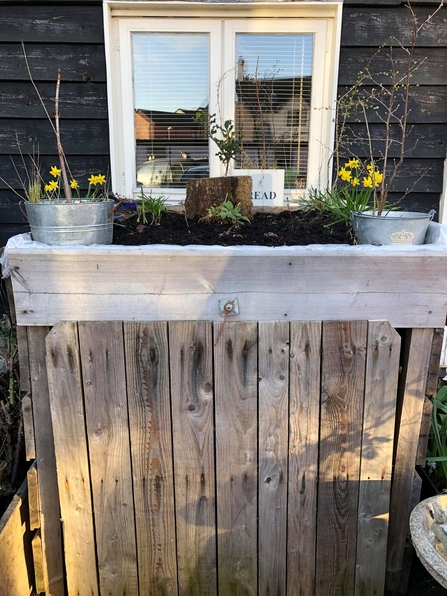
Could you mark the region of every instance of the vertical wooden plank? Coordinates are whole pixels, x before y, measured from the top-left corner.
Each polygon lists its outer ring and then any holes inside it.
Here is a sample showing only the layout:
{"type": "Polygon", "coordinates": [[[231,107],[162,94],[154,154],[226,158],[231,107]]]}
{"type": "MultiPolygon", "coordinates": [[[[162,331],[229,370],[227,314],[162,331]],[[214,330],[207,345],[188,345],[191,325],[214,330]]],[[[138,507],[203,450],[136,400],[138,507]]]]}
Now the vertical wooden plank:
{"type": "Polygon", "coordinates": [[[440,364],[444,334],[444,328],[436,328],[434,331],[427,378],[427,384],[425,392],[428,396],[432,397],[436,395],[439,382],[439,376],[440,364]]]}
{"type": "Polygon", "coordinates": [[[406,338],[398,400],[400,408],[400,415],[396,432],[395,458],[392,482],[389,531],[385,593],[391,595],[395,593],[399,585],[410,512],[410,503],[414,472],[423,407],[429,362],[433,337],[433,329],[426,329],[422,328],[409,331],[406,338]]]}
{"type": "Polygon", "coordinates": [[[214,325],[214,336],[217,340],[214,352],[215,382],[217,507],[218,537],[218,589],[220,594],[235,596],[249,596],[257,593],[257,327],[256,323],[232,323],[226,322],[214,325]]]}
{"type": "Polygon", "coordinates": [[[44,566],[45,567],[44,563],[41,534],[40,530],[37,530],[32,540],[32,544],[33,564],[34,568],[35,588],[37,594],[44,593],[45,591],[44,566]]]}
{"type": "Polygon", "coordinates": [[[109,596],[138,596],[138,584],[134,511],[129,437],[123,332],[121,323],[108,322],[104,323],[79,323],[79,335],[87,430],[94,509],[99,573],[100,593],[109,596]]]}
{"type": "Polygon", "coordinates": [[[286,571],[287,553],[286,548],[287,514],[288,446],[289,380],[289,322],[259,322],[258,374],[259,388],[259,407],[258,450],[259,456],[258,471],[259,475],[258,496],[259,500],[258,509],[259,540],[258,549],[259,575],[259,593],[286,596],[286,571]]]}
{"type": "Polygon", "coordinates": [[[171,423],[169,386],[169,369],[167,324],[153,323],[124,323],[129,419],[137,543],[139,584],[140,594],[159,594],[165,596],[177,594],[176,550],[171,423]]]}
{"type": "Polygon", "coordinates": [[[32,409],[32,401],[30,395],[26,394],[22,399],[22,410],[24,434],[25,450],[26,460],[29,461],[36,458],[36,454],[35,449],[34,426],[33,416],[32,409]]]}
{"type": "Polygon", "coordinates": [[[39,528],[41,524],[40,517],[40,506],[38,488],[38,478],[36,464],[35,461],[27,473],[28,498],[30,525],[30,530],[35,530],[39,528]]]}
{"type": "Polygon", "coordinates": [[[288,504],[287,584],[288,596],[313,596],[315,589],[315,578],[317,519],[317,488],[320,400],[321,334],[321,322],[304,323],[292,322],[290,333],[290,354],[289,469],[288,504]]]}
{"type": "Polygon", "coordinates": [[[63,560],[60,515],[53,436],[46,366],[45,338],[49,330],[47,327],[28,327],[27,331],[33,412],[35,436],[36,460],[39,479],[39,492],[41,512],[41,540],[43,556],[43,570],[46,596],[64,596],[63,560]]]}
{"type": "Polygon", "coordinates": [[[368,333],[362,444],[356,564],[356,596],[362,596],[366,594],[383,594],[385,579],[388,527],[395,421],[400,352],[400,337],[387,321],[370,321],[368,333]]]}
{"type": "Polygon", "coordinates": [[[92,504],[83,400],[77,327],[76,323],[58,323],[49,333],[46,340],[47,352],[47,366],[51,412],[56,460],[59,497],[64,534],[64,550],[68,592],[72,594],[99,595],[98,586],[92,504]]]}
{"type": "Polygon", "coordinates": [[[212,366],[213,348],[211,322],[176,322],[169,324],[169,333],[174,451],[175,489],[176,498],[179,590],[181,596],[216,595],[216,542],[213,407],[213,385],[212,366]]]}
{"type": "Polygon", "coordinates": [[[18,326],[17,329],[18,354],[20,374],[20,389],[24,392],[31,392],[30,367],[29,357],[28,338],[27,327],[22,326],[18,326]]]}
{"type": "Polygon", "coordinates": [[[320,443],[317,533],[316,596],[348,596],[354,593],[356,536],[363,406],[363,397],[366,357],[367,322],[323,322],[320,443]]]}

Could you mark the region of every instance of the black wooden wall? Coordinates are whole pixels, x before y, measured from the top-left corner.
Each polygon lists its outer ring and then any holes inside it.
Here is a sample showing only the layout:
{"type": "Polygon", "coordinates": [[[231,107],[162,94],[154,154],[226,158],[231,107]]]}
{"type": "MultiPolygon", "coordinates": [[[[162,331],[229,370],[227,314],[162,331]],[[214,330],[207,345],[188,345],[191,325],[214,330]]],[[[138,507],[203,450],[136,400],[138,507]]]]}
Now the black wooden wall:
{"type": "MultiPolygon", "coordinates": [[[[21,45],[24,41],[33,76],[51,115],[54,111],[54,97],[57,68],[62,68],[62,79],[60,108],[63,143],[74,175],[84,172],[106,172],[109,166],[109,150],[104,45],[101,1],[88,0],[22,0],[10,1],[0,0],[0,176],[16,189],[20,188],[10,157],[20,164],[17,141],[21,146],[23,153],[27,154],[38,148],[41,163],[45,171],[57,162],[54,136],[27,74],[21,45]]],[[[442,184],[447,135],[447,7],[418,38],[417,57],[426,57],[426,61],[413,77],[412,113],[413,137],[419,139],[416,147],[410,152],[395,186],[394,199],[407,188],[409,183],[429,168],[428,172],[404,203],[407,208],[424,211],[438,207],[442,184]]],[[[345,2],[344,10],[339,78],[340,92],[355,82],[358,72],[380,44],[388,41],[391,35],[407,43],[410,24],[408,10],[400,0],[358,0],[345,2]]],[[[24,221],[17,206],[18,197],[0,181],[0,247],[4,244],[8,236],[23,231],[24,221]]],[[[433,11],[436,2],[419,1],[413,3],[418,13],[425,15],[433,11]]]]}

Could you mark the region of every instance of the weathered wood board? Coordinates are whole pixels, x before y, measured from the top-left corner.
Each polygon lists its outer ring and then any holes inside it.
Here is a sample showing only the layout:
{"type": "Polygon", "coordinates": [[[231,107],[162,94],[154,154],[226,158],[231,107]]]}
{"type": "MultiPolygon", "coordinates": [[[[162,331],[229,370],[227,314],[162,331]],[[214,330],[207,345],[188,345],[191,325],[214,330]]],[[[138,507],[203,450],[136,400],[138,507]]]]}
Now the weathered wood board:
{"type": "Polygon", "coordinates": [[[357,596],[384,593],[400,338],[388,322],[241,322],[177,321],[173,322],[58,323],[47,337],[48,373],[66,561],[68,596],[85,593],[102,596],[157,594],[180,596],[256,596],[270,593],[279,596],[357,596]]]}
{"type": "Polygon", "coordinates": [[[443,327],[445,322],[447,286],[447,250],[433,246],[411,247],[286,247],[276,248],[254,247],[114,247],[89,247],[84,250],[53,248],[14,249],[9,252],[18,325],[51,325],[63,320],[118,320],[127,321],[150,320],[221,320],[219,299],[238,298],[240,314],[234,320],[338,320],[387,319],[394,327],[443,327]]]}

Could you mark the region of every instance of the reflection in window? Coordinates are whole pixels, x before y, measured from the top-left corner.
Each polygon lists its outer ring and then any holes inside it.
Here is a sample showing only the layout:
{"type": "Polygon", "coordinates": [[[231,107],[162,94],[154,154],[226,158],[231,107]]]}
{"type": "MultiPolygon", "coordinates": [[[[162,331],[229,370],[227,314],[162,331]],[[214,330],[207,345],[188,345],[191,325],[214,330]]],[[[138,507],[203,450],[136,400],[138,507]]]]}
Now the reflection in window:
{"type": "Polygon", "coordinates": [[[209,34],[157,33],[135,33],[132,37],[134,96],[134,111],[136,150],[137,183],[146,187],[185,187],[188,179],[208,176],[208,142],[201,126],[195,121],[196,111],[209,109],[209,34]]]}
{"type": "Polygon", "coordinates": [[[248,34],[242,33],[236,35],[236,78],[235,125],[237,134],[243,143],[243,152],[237,163],[239,168],[278,168],[285,169],[285,188],[305,188],[307,183],[307,172],[311,94],[311,80],[313,53],[313,34],[248,34]]]}

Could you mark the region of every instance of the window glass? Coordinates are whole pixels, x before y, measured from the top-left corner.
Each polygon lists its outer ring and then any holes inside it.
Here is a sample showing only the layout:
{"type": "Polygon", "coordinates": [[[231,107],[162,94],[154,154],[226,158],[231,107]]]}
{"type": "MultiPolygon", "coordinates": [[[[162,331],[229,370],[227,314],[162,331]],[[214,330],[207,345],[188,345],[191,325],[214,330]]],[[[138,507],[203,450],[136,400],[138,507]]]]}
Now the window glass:
{"type": "Polygon", "coordinates": [[[279,168],[285,170],[285,188],[305,188],[307,183],[307,175],[314,36],[310,34],[268,34],[236,33],[235,129],[238,136],[242,141],[243,151],[236,163],[236,167],[245,168],[279,168]]]}
{"type": "Polygon", "coordinates": [[[208,142],[203,133],[203,128],[195,119],[198,110],[207,110],[209,102],[209,35],[205,33],[133,33],[132,37],[133,71],[134,124],[135,128],[137,185],[147,187],[185,187],[187,179],[208,176],[208,142]]]}

